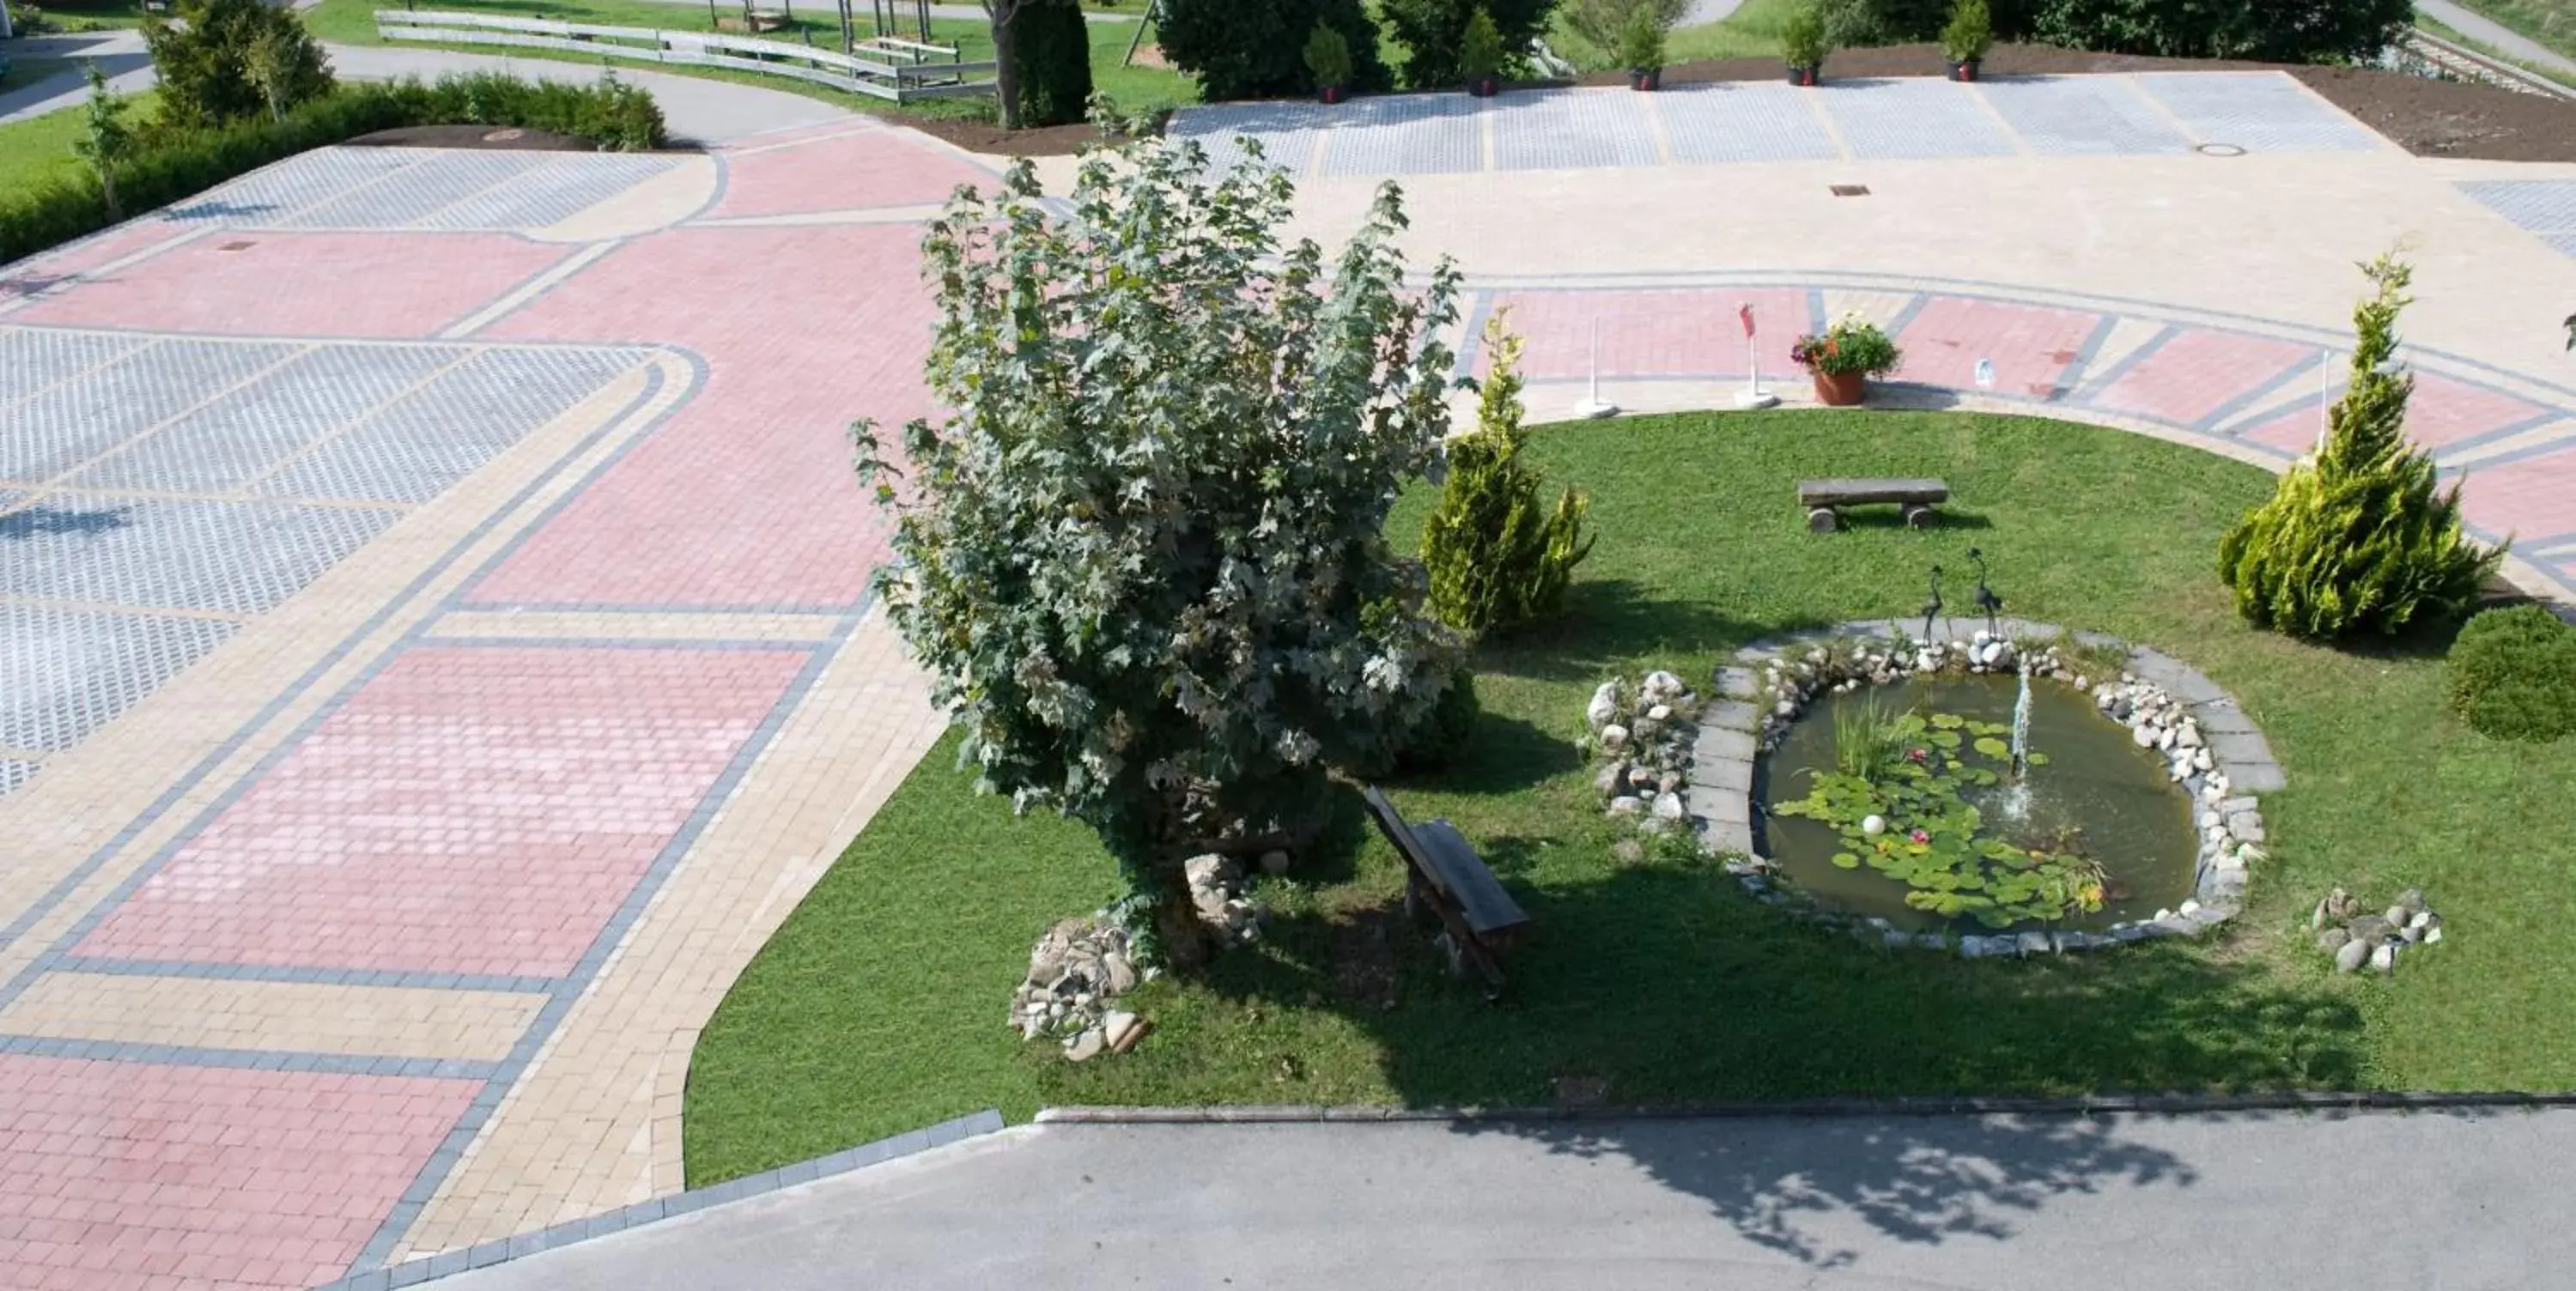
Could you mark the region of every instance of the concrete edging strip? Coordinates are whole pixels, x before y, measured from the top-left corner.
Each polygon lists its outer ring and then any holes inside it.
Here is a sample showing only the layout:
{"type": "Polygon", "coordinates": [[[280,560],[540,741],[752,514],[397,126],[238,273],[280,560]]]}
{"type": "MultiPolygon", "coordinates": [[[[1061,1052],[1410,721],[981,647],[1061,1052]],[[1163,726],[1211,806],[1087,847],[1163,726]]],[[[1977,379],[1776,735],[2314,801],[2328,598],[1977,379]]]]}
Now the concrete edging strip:
{"type": "Polygon", "coordinates": [[[698,1189],[689,1190],[553,1226],[352,1275],[314,1291],[390,1291],[471,1269],[476,1269],[731,1202],[838,1175],[1000,1131],[1005,1125],[998,1110],[990,1109],[820,1157],[698,1189]]]}
{"type": "Polygon", "coordinates": [[[1910,1117],[2004,1115],[2079,1116],[2117,1114],[2179,1114],[2252,1112],[2391,1111],[2576,1107],[2576,1093],[2396,1091],[2273,1091],[2253,1093],[2106,1094],[2065,1097],[1922,1097],[1815,1099],[1774,1102],[1730,1102],[1619,1106],[1434,1107],[1287,1105],[1188,1107],[1075,1106],[1042,1108],[1034,1119],[1039,1125],[1072,1125],[1590,1121],[1624,1119],[1708,1119],[1910,1117]]]}

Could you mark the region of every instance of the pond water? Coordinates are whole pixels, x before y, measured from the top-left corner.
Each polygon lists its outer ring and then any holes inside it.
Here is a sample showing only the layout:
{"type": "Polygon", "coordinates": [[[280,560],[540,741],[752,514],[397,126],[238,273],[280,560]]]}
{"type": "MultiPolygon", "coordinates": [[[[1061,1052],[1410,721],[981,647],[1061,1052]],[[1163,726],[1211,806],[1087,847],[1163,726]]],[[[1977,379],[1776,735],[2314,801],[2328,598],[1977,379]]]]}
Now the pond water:
{"type": "MultiPolygon", "coordinates": [[[[2103,864],[2108,898],[2101,911],[2069,918],[2060,927],[2097,930],[2118,922],[2146,919],[2192,896],[2199,848],[2188,798],[2169,778],[2160,757],[2135,745],[2128,729],[2102,716],[2089,697],[2059,682],[2035,680],[2028,746],[2047,760],[2025,772],[2027,802],[2017,814],[2006,807],[2007,785],[1968,793],[1988,823],[1983,831],[2015,840],[2061,838],[2080,830],[2080,851],[2103,864]]],[[[1811,704],[1757,770],[1756,798],[1762,805],[1765,848],[1784,881],[1813,896],[1825,907],[1882,918],[1906,930],[1992,931],[1972,920],[1953,920],[1906,906],[1907,884],[1868,867],[1841,870],[1830,859],[1843,845],[1834,827],[1824,821],[1775,815],[1772,806],[1805,797],[1813,787],[1809,771],[1835,768],[1835,713],[1840,707],[1875,702],[1883,712],[1948,713],[1976,721],[2010,724],[2018,693],[2018,678],[2008,675],[1956,675],[1821,697],[1811,704]]]]}

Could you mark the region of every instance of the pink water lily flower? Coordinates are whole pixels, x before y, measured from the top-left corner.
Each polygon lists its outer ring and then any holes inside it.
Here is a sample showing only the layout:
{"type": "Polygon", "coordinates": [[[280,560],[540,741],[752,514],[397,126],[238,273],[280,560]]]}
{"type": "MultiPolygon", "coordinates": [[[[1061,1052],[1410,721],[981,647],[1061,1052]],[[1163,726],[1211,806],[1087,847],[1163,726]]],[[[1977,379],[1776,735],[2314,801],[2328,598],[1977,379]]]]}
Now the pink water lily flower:
{"type": "Polygon", "coordinates": [[[1910,832],[1911,841],[1918,844],[1927,844],[1930,840],[1930,836],[1926,830],[1918,828],[1910,832]]]}

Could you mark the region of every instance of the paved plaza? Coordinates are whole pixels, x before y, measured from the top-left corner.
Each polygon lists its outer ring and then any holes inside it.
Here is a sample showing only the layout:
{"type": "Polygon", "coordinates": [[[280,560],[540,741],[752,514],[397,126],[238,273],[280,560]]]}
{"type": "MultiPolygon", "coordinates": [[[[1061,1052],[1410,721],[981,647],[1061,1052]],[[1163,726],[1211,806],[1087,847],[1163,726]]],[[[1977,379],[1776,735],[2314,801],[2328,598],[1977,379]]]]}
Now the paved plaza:
{"type": "MultiPolygon", "coordinates": [[[[0,1286],[38,1288],[305,1287],[616,1210],[680,1190],[680,1098],[695,1037],[733,978],[939,732],[922,683],[868,598],[886,529],[850,474],[846,425],[933,412],[919,375],[932,311],[917,276],[921,223],[956,185],[990,180],[990,165],[911,132],[849,117],[654,157],[325,149],[0,272],[0,1212],[0,1286]]],[[[1329,121],[1303,105],[1187,114],[1187,133],[1263,129],[1305,181],[1300,228],[1347,232],[1384,175],[1406,175],[1415,260],[1453,252],[1471,276],[1461,366],[1480,365],[1471,330],[1501,311],[1528,337],[1534,420],[1554,417],[1594,379],[1630,409],[1721,406],[1748,378],[1737,309],[1754,308],[1762,372],[1797,402],[1785,351],[1795,332],[1852,309],[1886,322],[1910,356],[1889,399],[2097,421],[2278,468],[2315,438],[2361,283],[2352,263],[2401,242],[2420,265],[2409,355],[2421,375],[2412,430],[2465,485],[2477,529],[2512,536],[2527,583],[2576,595],[2576,368],[2554,323],[2576,304],[2576,168],[2428,161],[2398,152],[2283,77],[2133,76],[1988,83],[1882,82],[1802,98],[1784,86],[1370,100],[1329,121]]]]}

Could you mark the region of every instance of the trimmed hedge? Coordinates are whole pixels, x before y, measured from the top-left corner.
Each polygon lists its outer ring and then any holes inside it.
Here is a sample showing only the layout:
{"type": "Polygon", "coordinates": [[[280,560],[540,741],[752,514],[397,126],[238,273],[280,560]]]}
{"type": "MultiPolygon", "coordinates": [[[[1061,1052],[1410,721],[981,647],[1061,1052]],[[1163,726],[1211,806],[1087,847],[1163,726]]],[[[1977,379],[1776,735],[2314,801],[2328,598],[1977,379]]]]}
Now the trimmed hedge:
{"type": "Polygon", "coordinates": [[[2492,738],[2547,743],[2576,733],[2576,629],[2540,605],[2528,605],[2478,614],[2463,628],[2445,660],[2449,706],[2469,727],[2492,738]]]}
{"type": "MultiPolygon", "coordinates": [[[[590,139],[606,150],[637,151],[667,142],[659,109],[645,92],[607,78],[597,87],[532,83],[495,75],[444,78],[432,86],[413,81],[348,87],[290,109],[281,120],[253,119],[214,129],[148,129],[133,159],[117,170],[118,197],[125,210],[140,212],[178,202],[257,168],[306,151],[382,130],[436,124],[481,124],[543,130],[590,139]]],[[[0,265],[11,262],[111,225],[97,177],[87,172],[26,191],[0,195],[0,265]]]]}
{"type": "MultiPolygon", "coordinates": [[[[1992,0],[1992,27],[1998,38],[2030,40],[2078,50],[2185,58],[2217,58],[2283,62],[2369,62],[2412,18],[2411,0],[1992,0]]],[[[1936,40],[1952,12],[1951,0],[1823,0],[1830,33],[1839,46],[1936,40]]]]}

